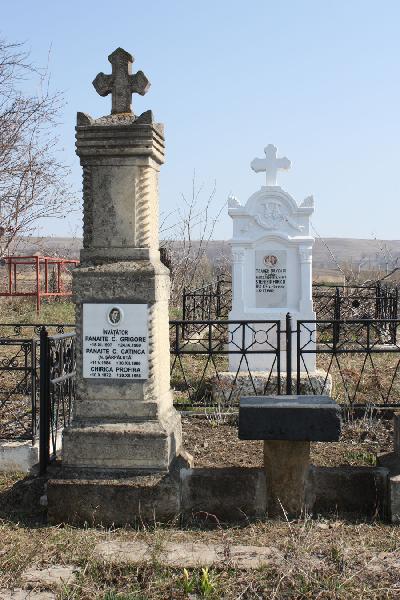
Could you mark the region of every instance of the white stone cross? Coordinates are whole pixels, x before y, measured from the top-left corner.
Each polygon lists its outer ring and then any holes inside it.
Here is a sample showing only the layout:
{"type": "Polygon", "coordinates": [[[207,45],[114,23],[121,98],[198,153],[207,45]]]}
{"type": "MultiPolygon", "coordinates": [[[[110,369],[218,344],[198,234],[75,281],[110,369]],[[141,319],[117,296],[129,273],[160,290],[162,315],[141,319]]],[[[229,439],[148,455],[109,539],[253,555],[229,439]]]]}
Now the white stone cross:
{"type": "Polygon", "coordinates": [[[93,82],[95,88],[99,95],[104,96],[112,93],[112,114],[125,113],[132,113],[131,102],[133,93],[145,94],[150,86],[149,81],[142,71],[138,71],[136,74],[132,75],[132,65],[133,59],[132,55],[121,48],[117,48],[114,52],[109,55],[108,59],[112,66],[112,75],[106,75],[102,72],[97,75],[93,82]]]}
{"type": "Polygon", "coordinates": [[[269,144],[264,150],[266,158],[265,159],[255,158],[251,163],[251,168],[256,172],[266,171],[266,186],[277,186],[277,178],[278,170],[289,170],[291,166],[291,162],[287,157],[277,158],[277,149],[273,144],[269,144]]]}

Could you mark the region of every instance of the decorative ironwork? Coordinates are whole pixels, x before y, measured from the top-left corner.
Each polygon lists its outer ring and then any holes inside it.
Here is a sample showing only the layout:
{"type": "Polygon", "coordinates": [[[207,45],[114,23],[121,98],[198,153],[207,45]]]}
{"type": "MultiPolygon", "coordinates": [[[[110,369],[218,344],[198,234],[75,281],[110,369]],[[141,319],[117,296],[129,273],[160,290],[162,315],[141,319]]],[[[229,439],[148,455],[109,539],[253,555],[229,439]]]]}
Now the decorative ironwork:
{"type": "Polygon", "coordinates": [[[280,393],[280,340],[281,336],[280,321],[249,321],[203,320],[193,321],[175,320],[170,322],[171,386],[175,393],[175,406],[180,409],[190,406],[209,406],[232,403],[234,393],[236,398],[243,387],[243,380],[246,380],[246,393],[254,394],[280,393]],[[251,367],[251,358],[260,355],[265,358],[265,365],[261,388],[251,367]],[[228,355],[236,356],[235,367],[228,381],[222,377],[222,373],[229,371],[228,355]]]}
{"type": "Polygon", "coordinates": [[[36,352],[36,340],[19,338],[9,339],[1,338],[0,343],[0,439],[35,440],[38,427],[38,404],[37,400],[38,368],[36,352]]]}
{"type": "Polygon", "coordinates": [[[400,320],[394,319],[386,320],[360,319],[358,320],[330,320],[298,321],[296,334],[297,340],[297,390],[299,390],[301,378],[300,371],[304,369],[314,394],[312,380],[306,366],[305,355],[316,352],[318,366],[326,372],[322,393],[327,388],[328,380],[332,375],[333,395],[339,403],[351,405],[358,404],[366,405],[383,404],[400,405],[400,346],[397,341],[400,327],[400,320]]]}
{"type": "MultiPolygon", "coordinates": [[[[378,319],[382,320],[397,319],[399,315],[399,287],[378,283],[367,286],[356,285],[348,286],[336,286],[324,284],[313,284],[313,296],[314,308],[318,319],[378,319]]],[[[190,320],[221,319],[227,318],[232,304],[232,297],[231,280],[226,278],[219,278],[195,290],[184,290],[182,300],[182,320],[190,320]]]]}
{"type": "Polygon", "coordinates": [[[49,336],[47,330],[43,329],[40,336],[40,352],[41,362],[40,385],[40,470],[43,474],[49,462],[57,456],[59,436],[63,428],[70,424],[72,406],[75,395],[75,372],[76,366],[75,333],[71,333],[49,336]]]}

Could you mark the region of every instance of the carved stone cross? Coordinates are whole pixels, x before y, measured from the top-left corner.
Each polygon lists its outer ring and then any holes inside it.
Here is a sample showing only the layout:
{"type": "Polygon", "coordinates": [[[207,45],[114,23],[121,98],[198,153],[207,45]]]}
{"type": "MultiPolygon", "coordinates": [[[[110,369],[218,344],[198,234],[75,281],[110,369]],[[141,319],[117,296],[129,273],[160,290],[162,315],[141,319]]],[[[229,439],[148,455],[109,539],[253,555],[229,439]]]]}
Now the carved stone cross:
{"type": "Polygon", "coordinates": [[[132,109],[131,102],[133,93],[138,93],[143,96],[150,88],[150,83],[142,71],[138,71],[136,74],[132,75],[132,64],[134,60],[133,56],[121,48],[118,48],[107,57],[112,66],[112,75],[106,75],[100,72],[93,81],[93,85],[99,95],[104,96],[112,93],[112,114],[121,113],[132,113],[132,109]]]}
{"type": "Polygon", "coordinates": [[[251,163],[251,168],[256,172],[266,171],[266,186],[277,186],[277,178],[278,170],[289,170],[291,166],[291,162],[287,157],[277,158],[276,154],[278,149],[270,143],[264,150],[266,158],[265,159],[255,158],[251,163]]]}

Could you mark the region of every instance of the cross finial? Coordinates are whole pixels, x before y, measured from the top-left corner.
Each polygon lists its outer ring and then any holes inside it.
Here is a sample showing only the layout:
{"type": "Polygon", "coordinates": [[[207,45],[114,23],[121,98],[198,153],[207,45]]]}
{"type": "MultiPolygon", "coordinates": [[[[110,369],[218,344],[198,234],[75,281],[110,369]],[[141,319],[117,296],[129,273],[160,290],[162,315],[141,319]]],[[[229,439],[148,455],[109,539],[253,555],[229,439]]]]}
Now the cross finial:
{"type": "Polygon", "coordinates": [[[112,114],[121,113],[132,113],[132,109],[131,102],[133,93],[138,93],[143,96],[150,88],[150,83],[142,71],[138,71],[136,74],[132,75],[132,64],[134,60],[133,56],[121,48],[118,48],[107,57],[112,66],[112,75],[106,75],[100,72],[93,81],[93,85],[99,95],[104,96],[112,93],[112,114]]]}
{"type": "Polygon", "coordinates": [[[277,176],[278,170],[289,170],[291,166],[291,162],[287,157],[277,158],[277,148],[270,143],[264,150],[266,158],[264,159],[255,158],[251,163],[251,167],[255,172],[266,171],[266,186],[277,186],[277,176]]]}

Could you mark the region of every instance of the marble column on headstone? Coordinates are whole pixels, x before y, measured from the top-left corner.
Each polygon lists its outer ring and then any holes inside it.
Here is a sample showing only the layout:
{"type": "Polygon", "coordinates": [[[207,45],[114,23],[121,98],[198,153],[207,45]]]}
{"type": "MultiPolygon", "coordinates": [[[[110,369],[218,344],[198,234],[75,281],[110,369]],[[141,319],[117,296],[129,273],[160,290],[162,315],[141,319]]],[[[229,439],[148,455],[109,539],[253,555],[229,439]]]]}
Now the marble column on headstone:
{"type": "Polygon", "coordinates": [[[71,426],[65,429],[63,439],[63,467],[72,469],[151,472],[167,470],[181,447],[181,419],[173,405],[170,383],[168,312],[169,286],[169,270],[160,262],[158,232],[158,184],[159,170],[164,161],[164,141],[163,126],[155,122],[150,110],[137,117],[131,112],[131,92],[146,93],[149,84],[143,72],[131,74],[132,55],[119,48],[108,57],[112,65],[112,75],[99,74],[92,84],[101,95],[112,94],[112,114],[96,119],[78,112],[76,132],[76,148],[83,170],[83,246],[79,268],[74,270],[73,291],[76,308],[76,397],[71,426]]]}

